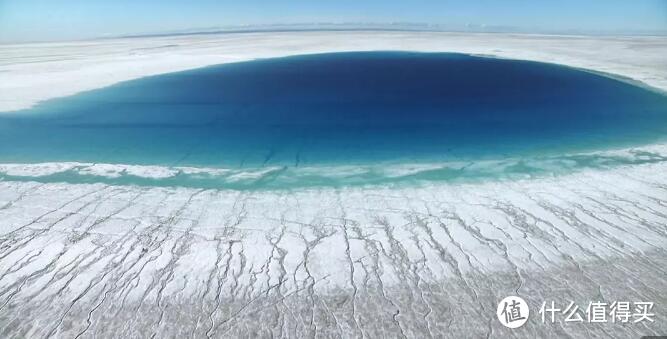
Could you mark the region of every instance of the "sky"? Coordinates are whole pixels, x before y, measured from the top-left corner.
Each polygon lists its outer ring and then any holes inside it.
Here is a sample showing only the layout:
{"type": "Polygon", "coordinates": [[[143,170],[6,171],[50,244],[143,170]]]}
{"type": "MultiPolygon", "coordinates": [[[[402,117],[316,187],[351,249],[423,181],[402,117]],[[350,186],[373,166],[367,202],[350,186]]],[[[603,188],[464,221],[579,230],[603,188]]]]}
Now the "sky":
{"type": "Polygon", "coordinates": [[[388,24],[397,22],[438,25],[447,30],[464,30],[513,31],[547,33],[634,34],[667,34],[667,0],[290,0],[0,0],[0,42],[12,42],[66,40],[204,29],[230,26],[321,23],[363,23],[388,24]]]}

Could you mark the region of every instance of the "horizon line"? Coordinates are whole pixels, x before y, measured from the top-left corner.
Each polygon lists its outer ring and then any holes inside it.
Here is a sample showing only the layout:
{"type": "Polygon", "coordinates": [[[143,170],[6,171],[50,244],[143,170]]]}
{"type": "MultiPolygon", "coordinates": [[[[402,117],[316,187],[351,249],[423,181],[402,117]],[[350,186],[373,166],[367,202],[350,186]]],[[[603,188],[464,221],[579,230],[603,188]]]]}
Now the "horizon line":
{"type": "Polygon", "coordinates": [[[467,24],[462,27],[455,27],[451,25],[440,24],[403,22],[383,23],[346,23],[325,22],[321,23],[286,23],[235,25],[207,27],[189,28],[139,33],[104,35],[74,39],[60,39],[0,41],[0,45],[15,45],[37,43],[71,42],[103,40],[179,36],[253,33],[310,32],[348,32],[361,31],[447,33],[477,33],[500,34],[549,35],[556,36],[618,36],[667,37],[667,30],[628,30],[622,31],[604,30],[596,31],[571,29],[563,30],[533,30],[511,26],[489,26],[482,24],[467,24]]]}

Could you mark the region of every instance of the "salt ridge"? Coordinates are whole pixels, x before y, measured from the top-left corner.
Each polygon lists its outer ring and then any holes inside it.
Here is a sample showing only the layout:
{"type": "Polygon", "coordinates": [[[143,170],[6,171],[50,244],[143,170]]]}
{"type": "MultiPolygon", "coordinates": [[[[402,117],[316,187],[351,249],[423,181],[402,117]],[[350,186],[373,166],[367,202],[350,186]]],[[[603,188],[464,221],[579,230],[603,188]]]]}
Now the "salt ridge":
{"type": "Polygon", "coordinates": [[[77,183],[78,177],[86,182],[85,177],[94,177],[102,182],[120,184],[158,185],[163,181],[163,186],[176,186],[218,188],[250,188],[263,189],[286,188],[295,189],[313,186],[366,185],[399,183],[404,182],[421,183],[475,180],[518,179],[554,175],[565,175],[573,172],[590,169],[609,170],[618,167],[654,163],[667,163],[667,144],[660,143],[644,146],[585,152],[493,160],[457,161],[410,163],[403,162],[353,165],[326,165],[301,167],[271,166],[251,168],[226,168],[88,163],[70,162],[53,162],[30,164],[0,164],[0,179],[25,181],[38,180],[45,182],[62,182],[77,183]],[[259,182],[272,175],[271,181],[263,185],[259,182]],[[143,184],[140,179],[150,179],[143,184]]]}

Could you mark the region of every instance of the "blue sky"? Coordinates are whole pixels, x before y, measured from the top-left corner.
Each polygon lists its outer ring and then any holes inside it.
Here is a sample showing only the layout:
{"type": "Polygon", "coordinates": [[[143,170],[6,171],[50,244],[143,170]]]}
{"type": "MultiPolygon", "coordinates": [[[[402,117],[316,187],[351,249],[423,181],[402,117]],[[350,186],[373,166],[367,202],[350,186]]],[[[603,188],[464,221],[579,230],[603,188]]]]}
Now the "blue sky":
{"type": "Polygon", "coordinates": [[[237,25],[255,25],[330,22],[334,23],[355,22],[383,23],[404,22],[436,24],[455,29],[474,27],[492,30],[508,28],[529,32],[648,33],[667,32],[667,0],[431,0],[180,0],[0,0],[0,42],[44,40],[60,40],[169,31],[237,25]]]}

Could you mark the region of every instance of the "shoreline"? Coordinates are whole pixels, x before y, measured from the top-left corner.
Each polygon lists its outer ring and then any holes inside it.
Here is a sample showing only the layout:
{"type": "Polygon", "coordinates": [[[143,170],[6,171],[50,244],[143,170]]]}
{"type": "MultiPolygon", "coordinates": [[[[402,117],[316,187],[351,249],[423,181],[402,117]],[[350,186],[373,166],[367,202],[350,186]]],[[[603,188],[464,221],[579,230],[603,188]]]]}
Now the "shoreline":
{"type": "Polygon", "coordinates": [[[393,188],[446,187],[452,185],[483,185],[494,182],[515,182],[525,180],[540,180],[571,177],[594,172],[612,172],[619,173],[633,167],[645,167],[662,168],[667,165],[667,143],[661,141],[647,145],[590,151],[570,152],[560,155],[471,160],[459,159],[423,161],[395,161],[376,164],[326,164],[299,166],[282,164],[254,167],[224,167],[187,164],[172,165],[160,164],[104,163],[67,161],[37,162],[0,162],[0,181],[12,182],[79,185],[94,182],[107,185],[141,187],[179,187],[191,189],[205,189],[249,192],[308,191],[347,187],[352,188],[393,188]]]}
{"type": "Polygon", "coordinates": [[[221,64],[295,55],[355,51],[374,51],[387,50],[421,52],[449,52],[508,59],[542,62],[576,68],[645,87],[663,93],[667,93],[667,68],[661,56],[667,55],[667,37],[643,36],[633,37],[537,35],[527,34],[421,32],[400,31],[306,31],[302,32],[274,32],[202,35],[185,35],[104,39],[71,42],[0,45],[0,53],[6,56],[0,63],[0,114],[31,108],[40,102],[108,86],[121,82],[156,75],[188,70],[221,64]]]}

